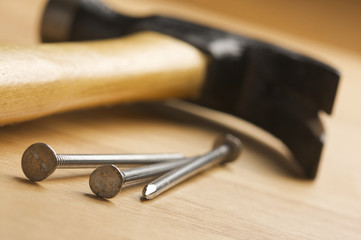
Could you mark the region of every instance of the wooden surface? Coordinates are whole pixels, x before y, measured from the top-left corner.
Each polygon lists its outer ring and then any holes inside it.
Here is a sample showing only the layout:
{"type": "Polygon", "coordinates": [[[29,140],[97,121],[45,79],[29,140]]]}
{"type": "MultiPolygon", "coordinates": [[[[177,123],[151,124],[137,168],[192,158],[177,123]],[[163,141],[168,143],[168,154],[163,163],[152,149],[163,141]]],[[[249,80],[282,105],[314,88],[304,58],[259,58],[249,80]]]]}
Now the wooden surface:
{"type": "MultiPolygon", "coordinates": [[[[146,109],[133,106],[117,106],[62,114],[0,128],[0,239],[145,239],[361,239],[361,152],[359,147],[361,140],[361,98],[359,92],[361,88],[361,55],[350,47],[332,42],[325,43],[311,33],[302,35],[277,29],[272,21],[259,21],[254,24],[249,20],[227,15],[227,9],[215,12],[200,8],[196,0],[185,3],[178,1],[154,1],[155,6],[169,14],[177,15],[255,36],[303,52],[335,66],[343,74],[333,115],[329,117],[322,115],[327,131],[327,143],[324,150],[318,176],[315,181],[307,181],[297,178],[291,169],[293,164],[287,161],[285,149],[277,140],[239,120],[202,109],[201,113],[229,124],[241,131],[246,132],[274,147],[276,153],[246,140],[243,155],[235,163],[213,169],[184,183],[156,199],[145,202],[140,201],[141,185],[126,189],[112,200],[101,200],[94,197],[88,186],[88,170],[58,170],[46,181],[34,184],[25,179],[20,167],[20,158],[26,147],[32,143],[41,141],[50,144],[58,153],[91,153],[183,152],[187,154],[195,154],[207,151],[218,133],[205,127],[162,117],[146,109]]],[[[4,1],[0,2],[0,37],[3,41],[30,44],[36,41],[37,22],[41,11],[42,0],[32,1],[22,0],[4,1]]],[[[133,0],[143,12],[154,10],[148,1],[133,0]]],[[[137,8],[131,1],[123,1],[124,6],[130,11],[136,12],[137,8]]],[[[290,22],[298,27],[302,22],[302,16],[290,22]]],[[[122,2],[111,1],[114,6],[121,7],[122,2]]],[[[343,19],[352,19],[352,12],[346,14],[343,19]]],[[[264,11],[268,7],[261,5],[258,9],[264,11]]],[[[277,1],[280,7],[287,1],[277,1]]],[[[333,4],[325,4],[326,11],[333,4]]],[[[224,3],[236,2],[228,0],[224,3]]]]}

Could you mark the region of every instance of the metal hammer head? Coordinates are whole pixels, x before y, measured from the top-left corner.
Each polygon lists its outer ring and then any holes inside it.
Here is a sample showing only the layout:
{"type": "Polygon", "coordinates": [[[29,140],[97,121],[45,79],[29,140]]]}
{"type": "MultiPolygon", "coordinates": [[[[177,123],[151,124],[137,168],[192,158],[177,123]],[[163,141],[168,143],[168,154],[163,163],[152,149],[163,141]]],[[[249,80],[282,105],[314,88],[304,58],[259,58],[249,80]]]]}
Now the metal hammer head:
{"type": "Polygon", "coordinates": [[[271,133],[285,143],[291,151],[309,179],[313,179],[316,175],[324,142],[324,131],[318,115],[319,110],[331,114],[339,79],[339,75],[336,70],[322,63],[308,57],[259,41],[242,36],[177,19],[160,16],[153,16],[142,18],[135,18],[117,13],[104,6],[98,1],[50,0],[44,15],[42,25],[42,41],[47,42],[89,40],[123,36],[132,33],[145,30],[157,31],[180,39],[193,45],[210,57],[207,76],[200,98],[194,102],[198,104],[231,114],[247,120],[271,133]]]}

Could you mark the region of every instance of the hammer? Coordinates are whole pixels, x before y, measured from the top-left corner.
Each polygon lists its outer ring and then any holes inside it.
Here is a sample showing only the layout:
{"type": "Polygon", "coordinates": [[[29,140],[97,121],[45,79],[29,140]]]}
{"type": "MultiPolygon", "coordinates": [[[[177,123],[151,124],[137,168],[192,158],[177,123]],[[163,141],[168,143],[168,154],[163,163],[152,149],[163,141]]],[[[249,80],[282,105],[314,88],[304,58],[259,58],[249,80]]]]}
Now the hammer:
{"type": "Polygon", "coordinates": [[[109,40],[71,43],[43,44],[31,47],[7,46],[0,49],[1,88],[0,93],[0,123],[10,123],[34,118],[61,111],[121,102],[183,98],[190,99],[194,103],[242,118],[266,130],[281,140],[289,148],[309,179],[313,179],[316,175],[324,141],[324,131],[318,115],[319,110],[331,114],[339,79],[339,73],[331,67],[310,58],[267,43],[193,23],[163,16],[152,16],[139,18],[123,15],[112,10],[97,1],[50,0],[45,10],[42,23],[41,34],[43,42],[81,41],[86,40],[105,39],[109,40]]]}

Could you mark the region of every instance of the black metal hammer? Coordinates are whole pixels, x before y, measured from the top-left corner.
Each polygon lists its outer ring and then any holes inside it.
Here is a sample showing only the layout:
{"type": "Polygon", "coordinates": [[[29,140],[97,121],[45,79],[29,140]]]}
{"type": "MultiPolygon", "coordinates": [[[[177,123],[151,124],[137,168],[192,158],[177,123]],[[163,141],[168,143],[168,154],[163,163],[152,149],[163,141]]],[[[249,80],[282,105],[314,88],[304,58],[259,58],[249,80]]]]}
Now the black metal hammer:
{"type": "Polygon", "coordinates": [[[124,15],[110,9],[98,1],[94,0],[77,1],[73,0],[50,0],[46,8],[43,18],[41,32],[42,42],[51,42],[91,40],[119,37],[142,31],[154,31],[174,37],[194,46],[211,59],[207,67],[207,76],[199,98],[192,102],[242,118],[266,130],[281,140],[290,150],[303,169],[308,178],[313,179],[316,175],[324,142],[324,130],[318,115],[319,110],[331,114],[339,79],[339,73],[332,67],[310,58],[267,43],[224,31],[181,20],[163,16],[153,16],[138,18],[124,15]]]}
{"type": "Polygon", "coordinates": [[[307,177],[313,179],[316,175],[324,142],[324,130],[318,116],[319,110],[331,114],[339,79],[339,74],[334,68],[310,58],[281,48],[276,46],[235,34],[189,22],[164,16],[153,16],[138,18],[124,15],[110,9],[98,1],[51,0],[48,4],[42,22],[41,35],[43,42],[75,41],[101,39],[118,37],[146,30],[154,31],[180,39],[196,47],[211,59],[208,65],[207,76],[200,98],[192,102],[240,117],[266,130],[281,140],[291,151],[303,169],[307,177]]]}

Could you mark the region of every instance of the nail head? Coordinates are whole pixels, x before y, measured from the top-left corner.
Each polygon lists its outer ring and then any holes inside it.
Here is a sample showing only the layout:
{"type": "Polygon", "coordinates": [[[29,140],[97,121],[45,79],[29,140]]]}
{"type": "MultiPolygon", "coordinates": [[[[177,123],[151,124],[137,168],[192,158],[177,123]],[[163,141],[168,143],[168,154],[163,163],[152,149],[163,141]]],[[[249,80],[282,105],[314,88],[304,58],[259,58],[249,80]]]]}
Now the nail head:
{"type": "Polygon", "coordinates": [[[125,180],[124,174],[114,165],[105,165],[98,168],[94,170],[90,176],[89,181],[89,185],[93,193],[99,197],[106,198],[111,198],[117,195],[120,191],[125,180]]]}
{"type": "Polygon", "coordinates": [[[23,154],[22,159],[22,169],[25,175],[29,180],[34,181],[42,181],[54,172],[57,166],[57,160],[55,151],[48,145],[44,143],[35,143],[28,147],[23,154]]]}
{"type": "Polygon", "coordinates": [[[236,137],[231,134],[227,134],[217,138],[213,147],[214,148],[216,148],[220,146],[221,145],[226,144],[230,146],[231,147],[231,151],[229,155],[224,161],[225,162],[230,162],[236,160],[239,155],[241,151],[242,145],[242,144],[239,138],[236,137]]]}

